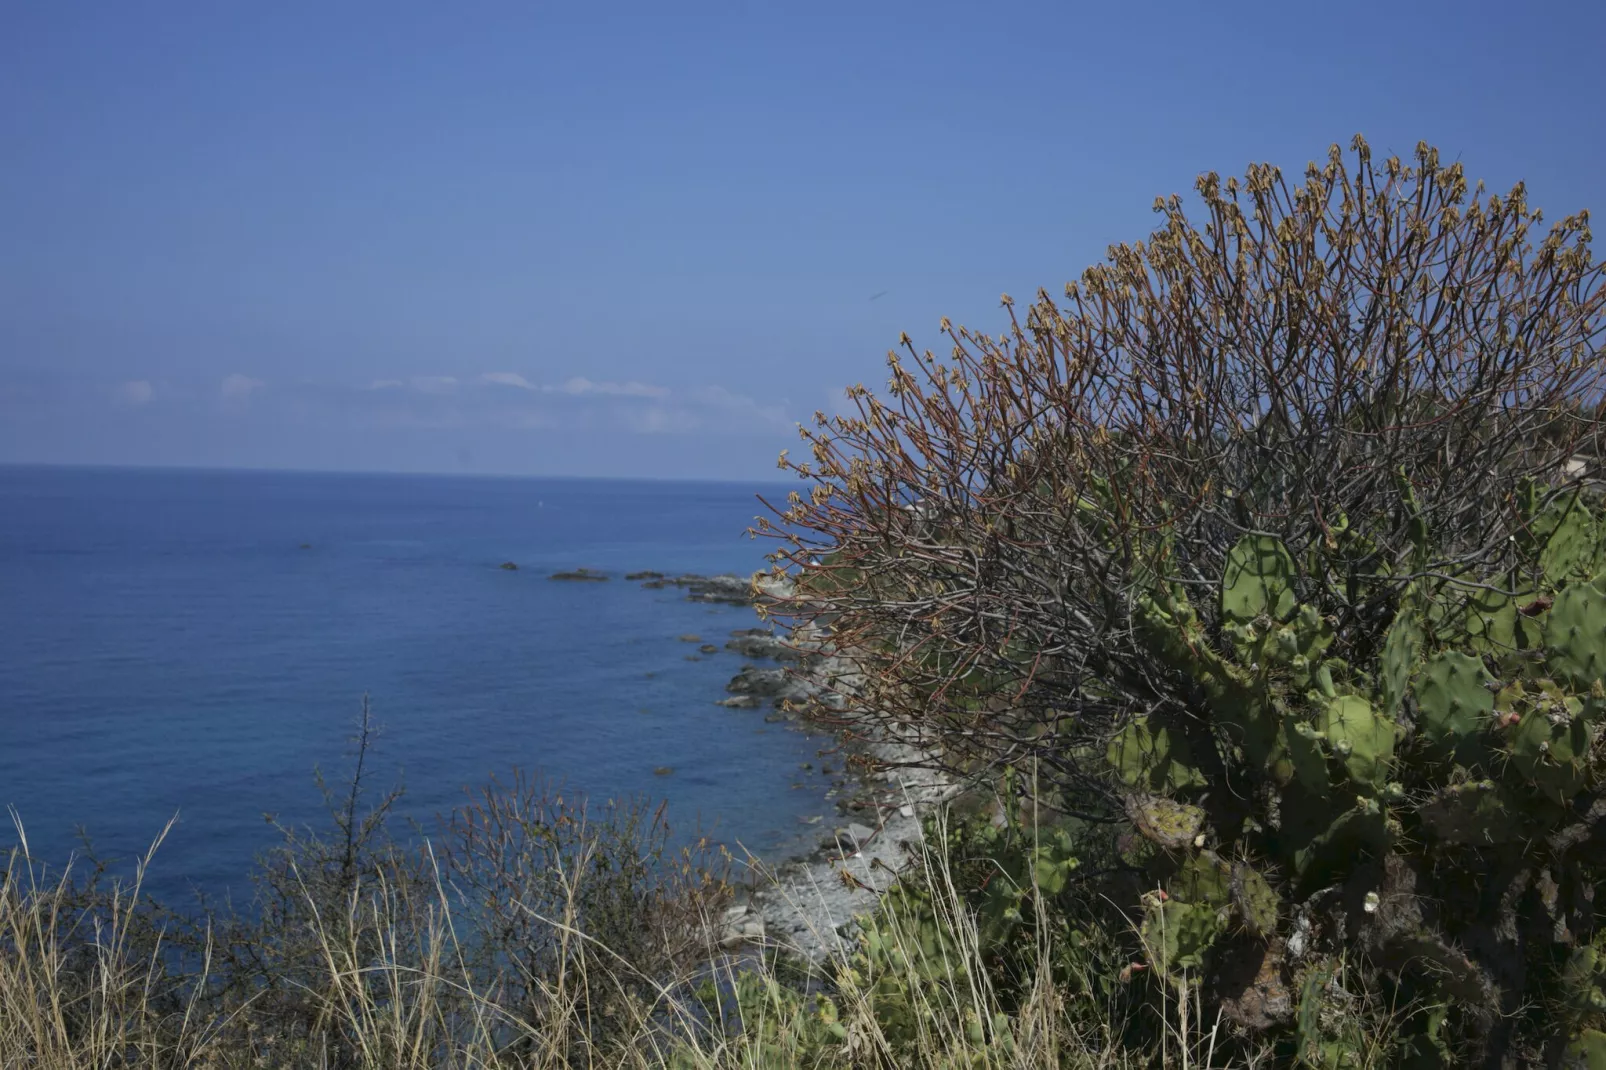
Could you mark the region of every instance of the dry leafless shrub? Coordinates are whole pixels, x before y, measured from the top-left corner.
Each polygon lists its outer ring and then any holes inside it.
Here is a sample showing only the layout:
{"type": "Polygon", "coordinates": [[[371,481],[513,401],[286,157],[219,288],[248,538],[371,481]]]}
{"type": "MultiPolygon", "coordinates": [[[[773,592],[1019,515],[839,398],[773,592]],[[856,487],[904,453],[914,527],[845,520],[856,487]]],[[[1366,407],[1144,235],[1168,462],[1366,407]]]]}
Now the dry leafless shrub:
{"type": "Polygon", "coordinates": [[[1079,760],[1129,716],[1194,702],[1184,683],[1160,673],[1132,628],[1130,592],[1163,567],[1209,612],[1228,548],[1246,532],[1278,535],[1304,565],[1299,598],[1337,621],[1336,655],[1363,658],[1393,613],[1392,594],[1406,581],[1410,493],[1439,544],[1427,572],[1495,574],[1506,561],[1522,479],[1550,477],[1575,457],[1599,455],[1603,270],[1590,254],[1587,212],[1566,218],[1535,240],[1541,218],[1520,184],[1502,198],[1470,189],[1461,168],[1419,144],[1412,166],[1392,157],[1378,166],[1358,136],[1351,170],[1338,146],[1295,187],[1275,167],[1254,165],[1243,179],[1198,178],[1204,221],[1191,223],[1178,196],[1154,202],[1164,222],[1145,242],[1114,247],[1057,301],[1043,291],[1022,319],[1006,295],[1009,330],[994,338],[941,323],[952,346],[946,361],[902,338],[884,394],[851,389],[857,415],[817,419],[803,434],[813,456],[780,464],[811,484],[756,529],[781,541],[776,568],[801,578],[799,594],[774,612],[829,629],[834,649],[865,671],[864,714],[941,747],[949,764],[970,772],[1034,757],[1093,812],[1104,797],[1079,760]],[[1357,583],[1390,572],[1396,584],[1357,583]]]}

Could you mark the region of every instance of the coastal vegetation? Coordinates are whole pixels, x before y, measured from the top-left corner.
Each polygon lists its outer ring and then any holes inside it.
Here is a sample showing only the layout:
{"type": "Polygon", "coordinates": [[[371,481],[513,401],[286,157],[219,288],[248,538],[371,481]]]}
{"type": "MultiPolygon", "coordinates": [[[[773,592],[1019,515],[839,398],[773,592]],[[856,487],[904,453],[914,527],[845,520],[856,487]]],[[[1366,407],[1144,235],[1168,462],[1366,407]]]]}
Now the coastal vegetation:
{"type": "Polygon", "coordinates": [[[1215,1067],[1606,1066],[1606,932],[1596,900],[1606,866],[1606,499],[1600,494],[1606,293],[1584,212],[1542,228],[1522,186],[1488,197],[1428,146],[1379,162],[1359,137],[1293,184],[1272,166],[1197,181],[1201,223],[1174,197],[1155,202],[1161,225],[1021,313],[1006,296],[1008,328],[997,338],[945,324],[945,357],[902,340],[884,393],[854,388],[855,411],[804,431],[809,458],[781,461],[805,486],[755,530],[780,542],[763,612],[810,638],[793,669],[743,673],[742,691],[787,697],[863,741],[896,740],[966,792],[927,813],[910,862],[837,954],[814,960],[727,936],[739,871],[706,846],[671,852],[662,812],[640,805],[590,811],[576,798],[518,779],[404,843],[389,836],[391,796],[370,797],[361,759],[345,793],[329,793],[330,831],[290,830],[259,867],[251,912],[168,913],[100,872],[52,873],[19,851],[0,887],[0,1065],[50,1067],[1215,1067]],[[838,670],[798,682],[820,658],[838,670]]]}
{"type": "Polygon", "coordinates": [[[1128,1052],[1153,1051],[1165,1008],[1196,1005],[1217,1024],[1215,1056],[1341,1067],[1355,1061],[1503,1065],[1606,1059],[1595,899],[1605,868],[1606,579],[1600,525],[1602,266],[1590,256],[1588,215],[1566,217],[1543,234],[1523,187],[1487,197],[1425,143],[1410,161],[1376,161],[1357,137],[1351,167],[1337,146],[1295,186],[1273,167],[1196,183],[1205,221],[1195,227],[1177,196],[1154,203],[1163,221],[1146,242],[1115,247],[1056,300],[1044,292],[995,339],[943,324],[951,349],[945,360],[904,340],[883,395],[855,388],[856,414],[816,421],[808,460],[782,463],[813,485],[780,512],[781,562],[804,574],[806,591],[778,612],[806,625],[828,624],[832,652],[857,666],[859,716],[925,748],[951,775],[998,783],[1007,807],[1030,802],[1039,816],[1031,883],[1007,879],[993,932],[1034,934],[1078,917],[1123,951],[1128,1052]]]}

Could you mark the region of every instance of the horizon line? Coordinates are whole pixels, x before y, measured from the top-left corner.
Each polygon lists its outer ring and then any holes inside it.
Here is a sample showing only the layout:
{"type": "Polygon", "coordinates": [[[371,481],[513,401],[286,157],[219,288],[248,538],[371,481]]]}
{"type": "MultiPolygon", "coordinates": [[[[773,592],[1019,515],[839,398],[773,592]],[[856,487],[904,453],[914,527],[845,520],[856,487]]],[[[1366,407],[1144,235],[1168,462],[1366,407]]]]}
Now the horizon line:
{"type": "Polygon", "coordinates": [[[421,470],[411,469],[309,468],[243,465],[173,464],[121,464],[113,462],[0,461],[0,469],[47,469],[77,471],[168,473],[266,474],[326,476],[371,476],[519,480],[546,480],[710,484],[791,486],[786,480],[774,480],[702,477],[678,477],[615,475],[589,475],[421,470]]]}

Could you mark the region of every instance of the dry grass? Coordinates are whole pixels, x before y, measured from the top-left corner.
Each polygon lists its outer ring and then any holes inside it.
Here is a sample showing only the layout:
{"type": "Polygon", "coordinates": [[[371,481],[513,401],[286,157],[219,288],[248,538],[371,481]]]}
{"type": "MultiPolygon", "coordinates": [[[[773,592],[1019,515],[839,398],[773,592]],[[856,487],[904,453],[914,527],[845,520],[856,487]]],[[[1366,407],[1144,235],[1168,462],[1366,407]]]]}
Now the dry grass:
{"type": "Polygon", "coordinates": [[[840,963],[827,1001],[803,994],[783,959],[720,954],[703,914],[704,953],[654,977],[583,930],[587,866],[569,867],[557,875],[563,894],[555,917],[528,911],[528,921],[558,950],[551,969],[525,972],[505,957],[486,959],[485,913],[469,903],[427,845],[421,852],[423,874],[379,865],[334,896],[320,880],[315,853],[289,858],[281,872],[294,894],[303,935],[293,955],[269,946],[244,947],[238,922],[185,923],[143,902],[140,885],[160,843],[160,835],[127,885],[65,870],[52,876],[22,848],[12,853],[0,891],[0,1067],[62,1070],[113,1067],[483,1068],[618,1067],[714,1070],[843,1067],[1019,1068],[1148,1066],[1225,1067],[1220,1025],[1187,1000],[1172,1004],[1160,1051],[1123,1051],[1111,1010],[1056,983],[1045,964],[1022,992],[1005,999],[989,979],[983,943],[938,840],[907,878],[931,903],[942,932],[937,944],[893,910],[875,925],[886,954],[840,963]]]}

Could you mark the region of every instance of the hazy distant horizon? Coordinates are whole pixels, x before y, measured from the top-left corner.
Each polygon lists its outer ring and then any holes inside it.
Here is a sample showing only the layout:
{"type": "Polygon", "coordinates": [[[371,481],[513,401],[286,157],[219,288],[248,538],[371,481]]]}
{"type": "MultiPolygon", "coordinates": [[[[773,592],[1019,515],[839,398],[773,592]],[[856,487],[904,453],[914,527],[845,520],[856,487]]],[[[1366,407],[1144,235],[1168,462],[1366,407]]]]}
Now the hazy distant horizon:
{"type": "Polygon", "coordinates": [[[798,480],[789,480],[781,472],[770,478],[725,478],[678,476],[594,475],[580,474],[445,470],[325,468],[303,468],[272,466],[185,464],[136,464],[52,462],[17,462],[0,460],[0,469],[59,470],[88,472],[209,473],[249,473],[297,475],[416,477],[504,480],[523,480],[636,483],[680,483],[700,485],[771,488],[790,488],[798,480]]]}

